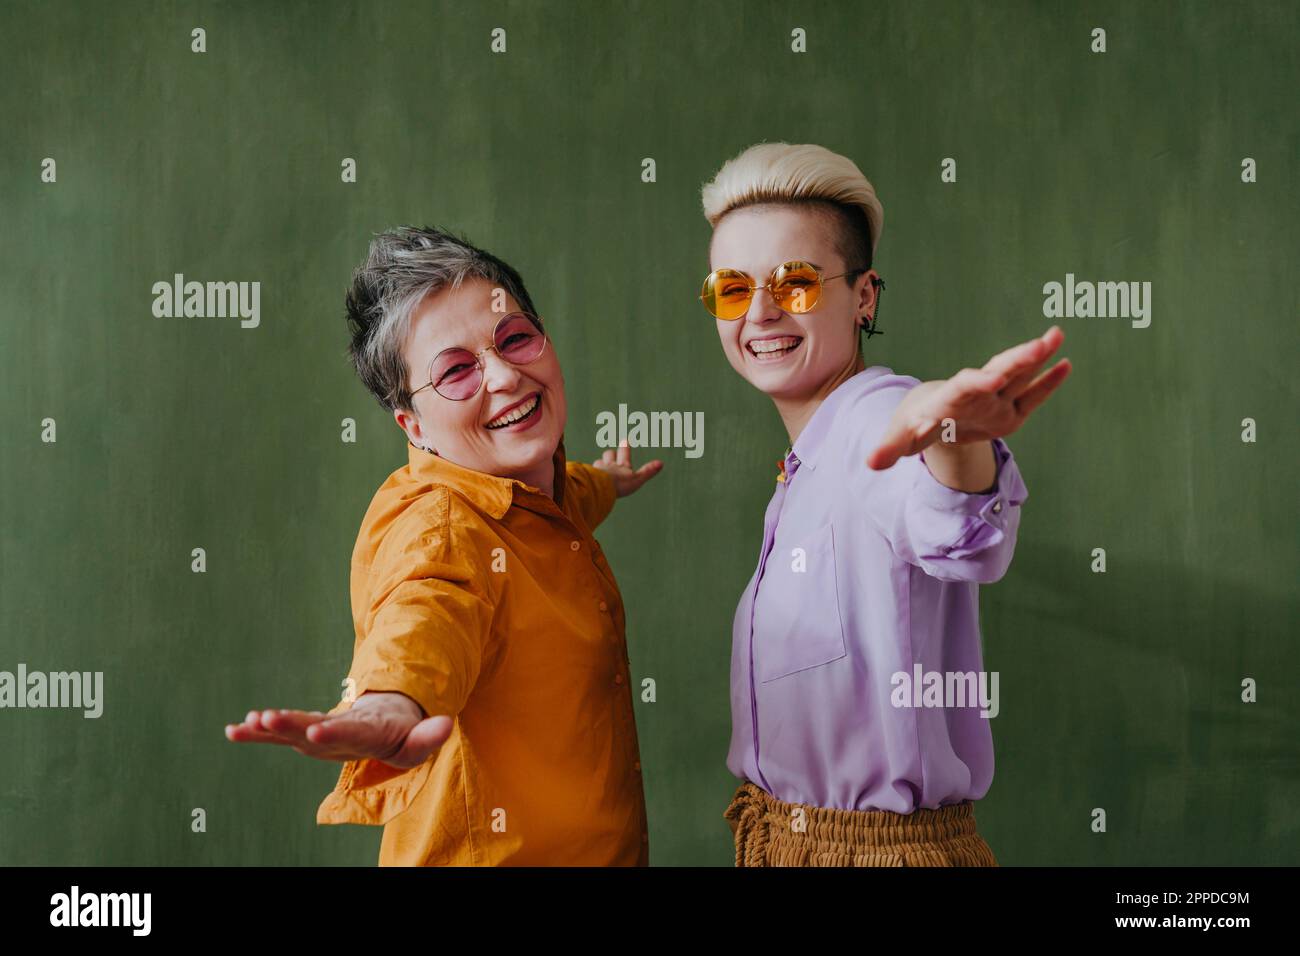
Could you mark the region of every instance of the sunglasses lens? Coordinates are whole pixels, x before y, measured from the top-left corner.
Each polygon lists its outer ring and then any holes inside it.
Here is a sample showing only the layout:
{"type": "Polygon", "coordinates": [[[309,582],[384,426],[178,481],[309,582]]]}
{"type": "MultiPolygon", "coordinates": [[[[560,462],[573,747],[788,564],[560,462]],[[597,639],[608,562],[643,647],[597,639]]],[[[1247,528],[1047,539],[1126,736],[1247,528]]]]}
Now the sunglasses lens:
{"type": "Polygon", "coordinates": [[[430,380],[434,382],[435,390],[445,398],[460,401],[468,398],[477,392],[482,379],[482,372],[471,352],[463,349],[448,349],[438,355],[431,368],[430,380]]]}
{"type": "Polygon", "coordinates": [[[724,269],[713,273],[706,279],[701,297],[708,311],[717,318],[725,320],[738,319],[747,312],[752,296],[750,289],[751,282],[748,276],[736,270],[724,269]]]}
{"type": "Polygon", "coordinates": [[[524,313],[514,313],[501,320],[496,329],[494,342],[501,355],[512,364],[523,364],[536,360],[541,354],[545,345],[545,336],[537,322],[530,316],[524,313]]]}
{"type": "MultiPolygon", "coordinates": [[[[446,349],[436,357],[430,369],[430,378],[436,391],[445,398],[458,401],[468,399],[478,392],[483,380],[483,370],[474,354],[464,349],[446,349]]],[[[500,319],[494,331],[494,347],[505,360],[516,365],[529,363],[539,358],[545,347],[546,337],[539,320],[528,313],[512,313],[500,319]]]]}
{"type": "Polygon", "coordinates": [[[782,309],[788,312],[799,314],[808,312],[815,306],[820,296],[821,286],[820,275],[812,265],[804,262],[795,261],[786,263],[778,268],[773,279],[773,298],[782,309]]]}

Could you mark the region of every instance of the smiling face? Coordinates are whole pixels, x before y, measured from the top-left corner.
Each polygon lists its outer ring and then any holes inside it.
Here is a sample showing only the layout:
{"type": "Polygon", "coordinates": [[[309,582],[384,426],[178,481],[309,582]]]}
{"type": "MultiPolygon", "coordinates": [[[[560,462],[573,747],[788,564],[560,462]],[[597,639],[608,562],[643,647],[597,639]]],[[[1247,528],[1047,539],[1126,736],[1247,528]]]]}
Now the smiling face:
{"type": "MultiPolygon", "coordinates": [[[[431,365],[447,348],[461,348],[479,354],[484,366],[482,386],[470,398],[458,401],[446,398],[432,387],[423,389],[412,399],[418,417],[398,409],[394,415],[414,445],[428,447],[454,464],[499,477],[516,478],[549,492],[552,479],[552,457],[562,436],[567,418],[564,380],[553,344],[548,341],[539,359],[515,367],[490,348],[494,330],[504,313],[492,312],[493,286],[485,280],[471,277],[457,289],[443,289],[427,297],[414,311],[404,353],[412,392],[429,382],[431,365]]],[[[445,381],[465,373],[465,368],[444,368],[445,361],[433,367],[432,378],[445,381]]],[[[506,309],[518,312],[519,304],[507,295],[506,309]]]]}
{"type": "MultiPolygon", "coordinates": [[[[874,269],[865,274],[825,280],[819,300],[809,313],[784,312],[765,287],[757,289],[744,317],[732,321],[716,320],[718,334],[728,361],[747,381],[780,403],[818,401],[861,367],[857,331],[860,318],[873,313],[875,291],[869,280],[877,275],[874,269]]],[[[862,263],[846,264],[834,241],[837,224],[831,216],[812,207],[760,204],[737,208],[723,216],[715,228],[710,247],[710,271],[728,267],[748,274],[756,285],[766,282],[776,267],[797,259],[816,265],[824,277],[837,276],[862,263]]]]}

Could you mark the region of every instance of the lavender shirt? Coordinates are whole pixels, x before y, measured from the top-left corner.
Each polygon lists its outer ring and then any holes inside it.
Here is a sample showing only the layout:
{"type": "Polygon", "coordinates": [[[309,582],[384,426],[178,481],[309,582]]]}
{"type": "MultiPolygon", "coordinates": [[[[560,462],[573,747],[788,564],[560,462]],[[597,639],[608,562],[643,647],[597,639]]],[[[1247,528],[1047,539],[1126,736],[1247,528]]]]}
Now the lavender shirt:
{"type": "Polygon", "coordinates": [[[731,672],[732,739],[726,765],[735,776],[753,781],[778,799],[826,808],[909,812],[983,797],[992,782],[993,756],[991,729],[978,698],[961,707],[896,707],[895,673],[974,672],[982,671],[978,615],[978,584],[998,581],[1012,559],[1022,503],[1028,493],[1004,440],[993,441],[999,467],[992,493],[966,493],[945,487],[931,475],[921,456],[906,456],[884,471],[871,471],[864,461],[882,437],[896,405],[919,380],[873,365],[844,382],[822,402],[796,440],[766,513],[759,564],[739,603],[734,621],[731,672]]]}

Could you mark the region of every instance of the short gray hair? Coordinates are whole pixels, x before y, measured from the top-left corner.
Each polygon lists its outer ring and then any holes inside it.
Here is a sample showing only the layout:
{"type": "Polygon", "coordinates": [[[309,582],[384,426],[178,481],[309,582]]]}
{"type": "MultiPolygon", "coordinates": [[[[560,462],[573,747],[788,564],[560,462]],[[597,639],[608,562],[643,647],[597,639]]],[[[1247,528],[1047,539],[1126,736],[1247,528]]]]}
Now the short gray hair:
{"type": "Polygon", "coordinates": [[[408,371],[402,354],[415,308],[433,291],[458,288],[466,278],[479,277],[506,291],[523,310],[537,314],[519,273],[502,260],[447,231],[434,227],[401,226],[374,236],[365,263],[355,271],[346,296],[347,322],[352,335],[348,355],[361,381],[387,411],[413,411],[408,371]]]}

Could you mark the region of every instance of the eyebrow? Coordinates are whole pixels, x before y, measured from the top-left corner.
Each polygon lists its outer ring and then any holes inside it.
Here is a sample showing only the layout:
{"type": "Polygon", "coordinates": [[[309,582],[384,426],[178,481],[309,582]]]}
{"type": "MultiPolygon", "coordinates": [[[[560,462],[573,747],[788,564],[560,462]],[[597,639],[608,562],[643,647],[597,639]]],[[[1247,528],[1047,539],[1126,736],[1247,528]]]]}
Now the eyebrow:
{"type": "MultiPolygon", "coordinates": [[[[433,359],[444,352],[453,349],[465,351],[474,354],[475,349],[463,344],[447,344],[434,349],[433,354],[433,359]]],[[[503,313],[497,317],[492,328],[495,330],[495,322],[499,322],[501,317],[510,313],[503,313]]],[[[490,337],[489,345],[492,345],[490,333],[490,337]]],[[[513,310],[517,312],[523,310],[513,310]]]]}
{"type": "MultiPolygon", "coordinates": [[[[806,262],[814,267],[820,272],[825,272],[826,270],[821,264],[807,259],[802,259],[798,260],[784,260],[771,270],[766,271],[769,274],[785,262],[792,261],[801,261],[806,262]]],[[[732,268],[730,267],[722,266],[721,268],[732,268]]],[[[747,270],[738,270],[742,272],[747,270]]]]}

